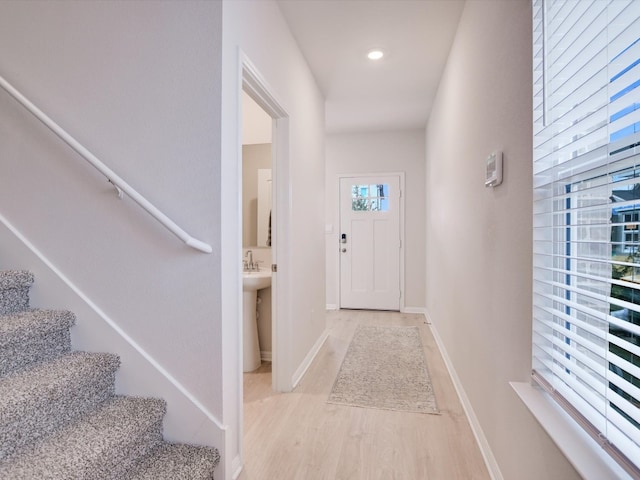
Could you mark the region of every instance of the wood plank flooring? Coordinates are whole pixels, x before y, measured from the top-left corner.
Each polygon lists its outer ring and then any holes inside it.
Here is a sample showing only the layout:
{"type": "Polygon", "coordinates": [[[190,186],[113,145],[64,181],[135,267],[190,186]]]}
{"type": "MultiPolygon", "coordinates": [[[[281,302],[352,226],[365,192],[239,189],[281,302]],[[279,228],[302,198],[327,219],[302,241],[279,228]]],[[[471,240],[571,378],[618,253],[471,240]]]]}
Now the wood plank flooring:
{"type": "Polygon", "coordinates": [[[280,394],[271,391],[271,365],[265,364],[255,372],[244,374],[244,412],[245,428],[244,451],[245,467],[238,480],[484,480],[490,477],[434,339],[422,315],[381,312],[340,310],[326,313],[329,337],[298,387],[292,393],[280,394]],[[419,326],[425,353],[440,413],[436,415],[390,411],[335,405],[326,402],[357,324],[370,325],[384,325],[419,326]]]}

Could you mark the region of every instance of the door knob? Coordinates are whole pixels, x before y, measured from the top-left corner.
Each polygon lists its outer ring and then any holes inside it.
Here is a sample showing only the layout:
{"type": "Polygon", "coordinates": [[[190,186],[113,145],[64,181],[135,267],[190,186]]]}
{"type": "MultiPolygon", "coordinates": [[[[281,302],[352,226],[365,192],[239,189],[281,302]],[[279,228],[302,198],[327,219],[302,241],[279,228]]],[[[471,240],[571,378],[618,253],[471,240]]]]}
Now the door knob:
{"type": "Polygon", "coordinates": [[[348,250],[346,248],[342,248],[341,251],[343,253],[344,253],[348,250]]]}

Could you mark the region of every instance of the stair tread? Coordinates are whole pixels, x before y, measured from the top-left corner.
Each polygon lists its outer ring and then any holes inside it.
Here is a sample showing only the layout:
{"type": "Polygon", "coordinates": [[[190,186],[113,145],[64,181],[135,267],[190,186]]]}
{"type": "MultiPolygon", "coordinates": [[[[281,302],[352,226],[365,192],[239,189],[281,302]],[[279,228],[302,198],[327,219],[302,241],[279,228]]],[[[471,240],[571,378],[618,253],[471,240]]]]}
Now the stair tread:
{"type": "Polygon", "coordinates": [[[75,323],[75,315],[71,312],[58,310],[30,309],[20,312],[0,315],[0,375],[5,375],[28,368],[33,364],[54,359],[71,350],[70,327],[75,323]]]}
{"type": "Polygon", "coordinates": [[[119,368],[119,359],[117,355],[102,353],[72,352],[49,362],[37,364],[26,370],[16,372],[0,378],[0,456],[0,460],[27,443],[52,432],[91,410],[114,394],[115,371],[119,368]]]}
{"type": "Polygon", "coordinates": [[[20,312],[3,315],[0,315],[0,347],[10,342],[22,340],[31,337],[34,333],[43,334],[71,327],[75,322],[75,316],[72,312],[64,310],[38,309],[31,309],[20,312]]]}
{"type": "Polygon", "coordinates": [[[67,389],[73,388],[76,383],[88,384],[93,377],[101,376],[106,372],[115,372],[119,366],[119,359],[117,355],[106,353],[71,352],[47,363],[37,364],[26,370],[10,374],[4,377],[0,377],[0,409],[3,413],[2,420],[26,402],[42,404],[67,389]]]}
{"type": "Polygon", "coordinates": [[[24,270],[4,270],[0,272],[0,290],[12,288],[19,288],[30,287],[34,282],[34,276],[31,272],[24,270]]]}
{"type": "Polygon", "coordinates": [[[127,462],[132,462],[148,453],[156,444],[150,444],[150,438],[155,438],[154,434],[148,434],[158,426],[158,443],[161,437],[160,426],[166,409],[165,402],[158,399],[116,396],[109,400],[101,407],[85,416],[80,420],[64,427],[47,437],[26,447],[0,464],[0,478],[23,479],[89,479],[118,478],[117,471],[128,467],[127,462]]]}
{"type": "Polygon", "coordinates": [[[217,449],[210,447],[181,444],[163,443],[144,458],[128,476],[129,480],[171,480],[178,479],[201,480],[212,480],[214,471],[219,462],[220,457],[217,449]]]}

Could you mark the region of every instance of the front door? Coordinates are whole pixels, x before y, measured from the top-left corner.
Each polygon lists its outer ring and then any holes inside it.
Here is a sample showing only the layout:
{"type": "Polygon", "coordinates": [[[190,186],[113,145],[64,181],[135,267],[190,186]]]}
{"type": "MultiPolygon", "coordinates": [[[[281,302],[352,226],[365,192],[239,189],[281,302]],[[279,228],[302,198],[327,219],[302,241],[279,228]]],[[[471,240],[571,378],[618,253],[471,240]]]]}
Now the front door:
{"type": "Polygon", "coordinates": [[[339,240],[340,256],[340,308],[387,310],[400,310],[400,177],[396,175],[385,176],[357,177],[341,177],[340,182],[340,222],[341,228],[339,240]]]}

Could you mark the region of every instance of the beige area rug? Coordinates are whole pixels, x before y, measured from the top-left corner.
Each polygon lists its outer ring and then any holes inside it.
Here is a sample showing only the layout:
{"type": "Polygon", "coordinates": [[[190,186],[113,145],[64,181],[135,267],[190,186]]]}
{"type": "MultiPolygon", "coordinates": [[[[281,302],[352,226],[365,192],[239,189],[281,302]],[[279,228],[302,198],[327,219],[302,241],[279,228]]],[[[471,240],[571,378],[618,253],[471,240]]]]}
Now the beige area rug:
{"type": "Polygon", "coordinates": [[[382,409],[435,414],[439,413],[428,371],[418,327],[372,326],[358,326],[349,347],[328,399],[328,403],[382,409]]]}

